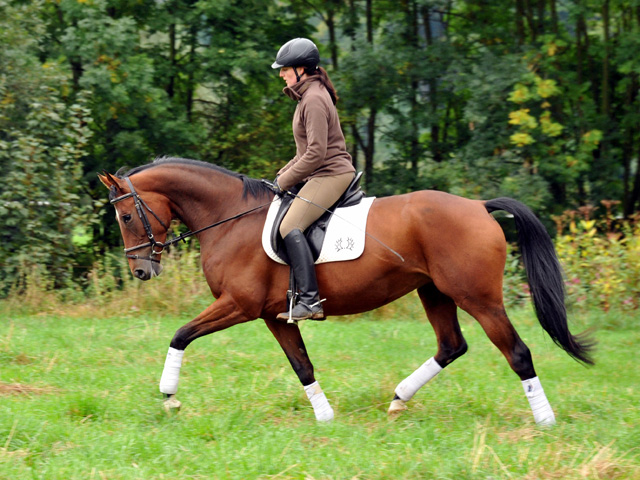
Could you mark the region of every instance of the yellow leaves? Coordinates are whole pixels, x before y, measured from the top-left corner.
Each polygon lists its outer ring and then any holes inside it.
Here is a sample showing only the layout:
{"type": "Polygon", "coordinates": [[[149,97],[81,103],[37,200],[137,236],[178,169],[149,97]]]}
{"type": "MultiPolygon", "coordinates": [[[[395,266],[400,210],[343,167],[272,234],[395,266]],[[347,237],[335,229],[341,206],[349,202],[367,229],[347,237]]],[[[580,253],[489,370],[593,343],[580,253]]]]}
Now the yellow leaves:
{"type": "Polygon", "coordinates": [[[509,113],[509,124],[522,126],[524,128],[528,129],[532,129],[536,128],[538,124],[535,118],[529,114],[530,109],[522,109],[509,113]]]}
{"type": "Polygon", "coordinates": [[[562,124],[552,121],[549,109],[552,105],[547,99],[562,92],[554,79],[544,79],[532,72],[528,77],[528,82],[515,84],[507,100],[520,105],[519,109],[509,113],[509,124],[519,126],[518,131],[510,136],[511,143],[521,148],[535,142],[533,131],[540,127],[539,132],[549,137],[559,137],[565,128],[562,124]],[[531,109],[523,105],[531,100],[542,100],[539,106],[543,111],[539,118],[531,115],[531,109]]]}
{"type": "Polygon", "coordinates": [[[510,136],[510,140],[512,144],[514,144],[519,147],[523,147],[527,145],[532,144],[534,141],[533,137],[530,134],[522,132],[518,132],[510,136]]]}
{"type": "Polygon", "coordinates": [[[5,96],[0,101],[0,105],[10,105],[14,104],[16,100],[14,96],[11,92],[7,92],[5,96]]]}
{"type": "Polygon", "coordinates": [[[602,138],[602,131],[596,129],[589,131],[582,135],[582,142],[587,146],[592,147],[593,150],[598,146],[602,138]]]}
{"type": "Polygon", "coordinates": [[[531,79],[529,82],[534,89],[533,90],[525,84],[519,83],[515,85],[508,98],[510,102],[521,104],[530,100],[545,99],[561,94],[561,90],[554,79],[545,79],[533,73],[531,79]]]}
{"type": "Polygon", "coordinates": [[[605,310],[614,307],[626,309],[635,309],[639,307],[640,264],[637,260],[640,246],[640,229],[631,222],[623,222],[617,225],[616,231],[612,231],[608,219],[579,218],[575,212],[565,212],[562,228],[569,227],[569,234],[563,234],[559,228],[555,242],[556,250],[565,270],[567,280],[566,285],[568,297],[573,304],[587,306],[596,306],[605,310]]]}
{"type": "Polygon", "coordinates": [[[541,115],[538,122],[535,117],[530,114],[530,108],[523,108],[509,113],[509,124],[519,126],[519,131],[510,136],[511,143],[521,147],[534,143],[534,139],[530,132],[535,129],[540,125],[542,133],[551,137],[556,137],[562,134],[564,126],[551,120],[551,113],[547,111],[541,115]]]}
{"type": "Polygon", "coordinates": [[[525,102],[531,99],[531,93],[528,87],[521,84],[517,84],[509,95],[508,100],[514,103],[520,104],[525,102]]]}
{"type": "Polygon", "coordinates": [[[535,78],[536,87],[536,91],[538,95],[542,98],[548,98],[556,95],[560,93],[560,89],[554,79],[543,79],[537,76],[535,78]]]}
{"type": "Polygon", "coordinates": [[[595,227],[595,220],[580,220],[580,225],[583,230],[584,234],[587,238],[591,238],[595,236],[597,232],[597,230],[595,227]]]}
{"type": "Polygon", "coordinates": [[[557,137],[563,132],[564,126],[551,120],[551,113],[547,111],[543,113],[540,117],[540,123],[543,134],[553,137],[557,137]]]}

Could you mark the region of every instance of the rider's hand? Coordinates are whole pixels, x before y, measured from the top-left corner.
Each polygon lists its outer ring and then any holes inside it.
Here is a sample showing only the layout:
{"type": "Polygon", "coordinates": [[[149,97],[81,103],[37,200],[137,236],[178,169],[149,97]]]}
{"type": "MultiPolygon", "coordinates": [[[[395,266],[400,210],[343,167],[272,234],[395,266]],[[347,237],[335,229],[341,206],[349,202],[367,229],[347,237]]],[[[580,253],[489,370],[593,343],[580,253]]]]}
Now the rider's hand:
{"type": "Polygon", "coordinates": [[[271,181],[262,178],[262,182],[270,188],[275,194],[280,196],[284,194],[285,193],[283,189],[281,188],[277,182],[277,176],[272,183],[271,181]]]}

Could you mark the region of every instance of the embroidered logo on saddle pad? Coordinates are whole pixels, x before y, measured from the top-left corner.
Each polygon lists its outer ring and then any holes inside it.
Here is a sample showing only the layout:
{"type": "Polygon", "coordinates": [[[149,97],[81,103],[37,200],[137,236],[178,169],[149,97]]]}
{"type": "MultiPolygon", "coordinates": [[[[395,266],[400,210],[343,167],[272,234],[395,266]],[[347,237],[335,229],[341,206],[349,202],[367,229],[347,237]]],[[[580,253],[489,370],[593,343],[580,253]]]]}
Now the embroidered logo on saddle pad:
{"type": "MultiPolygon", "coordinates": [[[[366,226],[369,210],[376,197],[365,197],[358,205],[337,208],[329,219],[325,234],[316,264],[323,263],[352,260],[357,258],[364,252],[366,226]]],[[[272,244],[272,233],[275,220],[281,205],[281,199],[276,196],[269,209],[263,230],[262,243],[264,251],[270,258],[279,263],[286,264],[276,253],[272,244]]]]}

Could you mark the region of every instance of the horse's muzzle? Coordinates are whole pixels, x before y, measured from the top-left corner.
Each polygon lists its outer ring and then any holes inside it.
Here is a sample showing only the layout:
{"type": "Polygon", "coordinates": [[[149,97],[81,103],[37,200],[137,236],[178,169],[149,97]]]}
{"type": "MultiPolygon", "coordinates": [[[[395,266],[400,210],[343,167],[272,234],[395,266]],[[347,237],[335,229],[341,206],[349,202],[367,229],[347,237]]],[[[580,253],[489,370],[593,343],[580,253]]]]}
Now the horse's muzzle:
{"type": "Polygon", "coordinates": [[[163,267],[160,263],[152,262],[145,262],[148,264],[142,266],[133,268],[132,272],[135,277],[143,281],[146,281],[152,278],[161,274],[163,267]]]}

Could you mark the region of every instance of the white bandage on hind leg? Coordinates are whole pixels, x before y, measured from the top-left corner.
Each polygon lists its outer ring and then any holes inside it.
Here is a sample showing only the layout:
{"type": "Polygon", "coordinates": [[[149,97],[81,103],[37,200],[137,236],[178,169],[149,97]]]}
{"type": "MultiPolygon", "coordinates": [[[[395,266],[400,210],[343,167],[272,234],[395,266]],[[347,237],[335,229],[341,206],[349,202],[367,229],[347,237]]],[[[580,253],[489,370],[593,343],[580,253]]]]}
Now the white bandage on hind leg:
{"type": "Polygon", "coordinates": [[[334,417],[334,412],[327,399],[318,382],[317,381],[309,385],[303,387],[312,405],[317,420],[324,422],[331,421],[334,417]]]}
{"type": "Polygon", "coordinates": [[[422,365],[396,387],[395,392],[398,397],[405,402],[410,400],[418,390],[439,373],[443,369],[433,357],[432,357],[422,365]]]}
{"type": "Polygon", "coordinates": [[[540,425],[553,425],[556,423],[554,413],[547,399],[538,377],[535,377],[522,381],[523,387],[533,413],[535,422],[540,425]]]}
{"type": "Polygon", "coordinates": [[[165,394],[175,394],[177,391],[184,350],[178,350],[170,347],[168,351],[159,387],[160,391],[165,394]]]}

